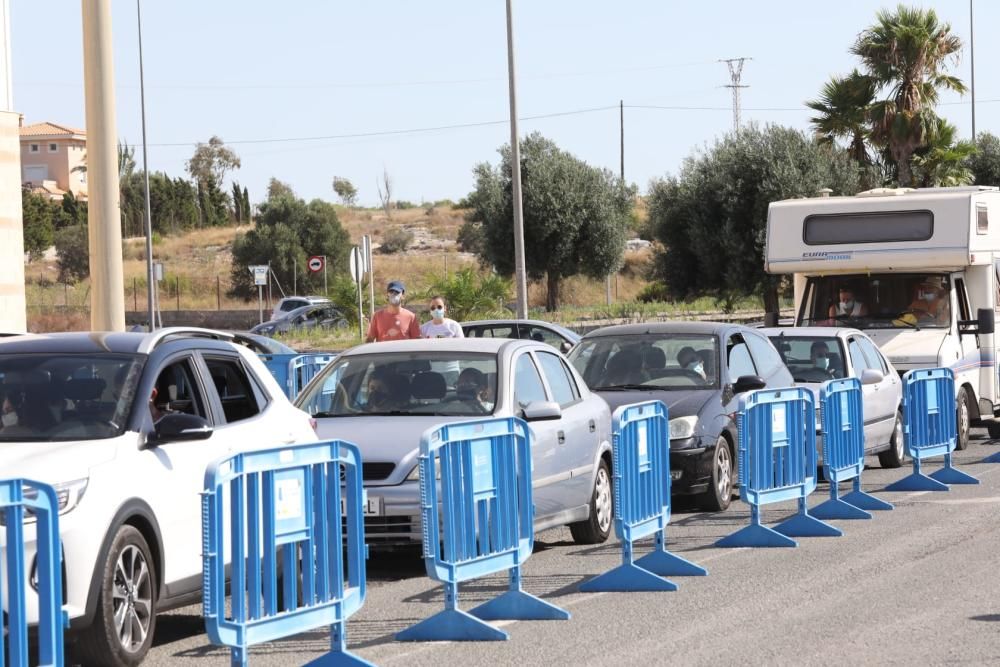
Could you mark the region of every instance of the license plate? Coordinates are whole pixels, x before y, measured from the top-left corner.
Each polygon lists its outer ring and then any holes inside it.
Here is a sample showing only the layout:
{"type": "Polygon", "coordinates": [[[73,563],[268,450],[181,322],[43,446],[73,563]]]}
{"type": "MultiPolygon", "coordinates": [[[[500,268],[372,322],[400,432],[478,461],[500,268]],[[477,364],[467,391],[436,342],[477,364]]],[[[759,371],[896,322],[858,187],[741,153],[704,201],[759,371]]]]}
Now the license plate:
{"type": "MultiPolygon", "coordinates": [[[[366,492],[363,497],[362,509],[365,516],[380,516],[383,512],[382,498],[375,496],[368,496],[366,492]]],[[[347,508],[346,498],[341,497],[341,514],[346,516],[347,508]]]]}

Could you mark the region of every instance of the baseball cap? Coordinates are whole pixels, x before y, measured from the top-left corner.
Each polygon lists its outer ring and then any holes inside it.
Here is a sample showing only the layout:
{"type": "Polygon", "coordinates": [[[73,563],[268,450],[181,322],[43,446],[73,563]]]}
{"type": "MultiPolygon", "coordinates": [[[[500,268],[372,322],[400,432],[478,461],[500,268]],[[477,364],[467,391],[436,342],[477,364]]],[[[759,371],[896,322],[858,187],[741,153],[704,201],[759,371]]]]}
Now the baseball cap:
{"type": "Polygon", "coordinates": [[[387,287],[387,291],[397,291],[401,293],[405,293],[405,288],[402,282],[397,280],[393,280],[388,283],[387,287]]]}

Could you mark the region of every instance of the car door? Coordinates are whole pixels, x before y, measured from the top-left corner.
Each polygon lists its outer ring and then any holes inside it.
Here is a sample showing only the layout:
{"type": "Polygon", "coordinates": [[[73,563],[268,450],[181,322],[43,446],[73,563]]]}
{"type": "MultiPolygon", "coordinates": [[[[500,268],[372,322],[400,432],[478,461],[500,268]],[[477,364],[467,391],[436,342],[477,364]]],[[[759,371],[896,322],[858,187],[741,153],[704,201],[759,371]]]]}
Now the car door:
{"type": "MultiPolygon", "coordinates": [[[[879,383],[874,384],[862,385],[864,424],[864,439],[866,452],[875,448],[879,442],[879,426],[884,417],[879,406],[879,383]]],[[[869,363],[862,350],[860,338],[856,336],[850,336],[847,342],[848,363],[852,371],[853,376],[861,380],[864,370],[870,368],[869,363]]]]}
{"type": "Polygon", "coordinates": [[[871,340],[863,336],[857,336],[856,339],[865,355],[868,367],[878,370],[883,374],[883,380],[875,385],[876,389],[873,393],[872,408],[873,414],[865,417],[866,422],[872,421],[874,444],[879,445],[889,444],[895,423],[895,418],[900,405],[901,389],[901,381],[895,373],[890,373],[888,366],[879,350],[875,346],[871,340]]]}
{"type": "MultiPolygon", "coordinates": [[[[535,507],[536,521],[556,512],[561,508],[559,484],[563,477],[562,469],[563,465],[559,456],[558,432],[562,430],[561,420],[541,420],[528,423],[531,434],[533,499],[535,507]]],[[[549,400],[543,382],[532,355],[526,351],[519,354],[514,361],[513,394],[513,407],[516,416],[521,416],[521,412],[529,403],[549,400]]],[[[570,477],[567,471],[565,478],[570,477]]]]}
{"type": "Polygon", "coordinates": [[[768,339],[753,332],[746,332],[744,338],[749,347],[751,355],[759,376],[766,382],[768,387],[788,387],[793,385],[794,381],[780,355],[768,339]]]}
{"type": "Polygon", "coordinates": [[[587,504],[591,493],[591,478],[598,445],[597,418],[592,406],[585,403],[581,398],[581,394],[564,360],[554,353],[536,350],[535,354],[547,383],[552,400],[559,403],[562,412],[557,439],[557,457],[560,461],[563,471],[569,471],[571,477],[560,483],[560,499],[564,508],[587,504]]]}
{"type": "MultiPolygon", "coordinates": [[[[144,450],[139,460],[142,469],[131,471],[141,481],[142,497],[154,510],[161,532],[164,553],[162,577],[171,595],[195,590],[200,586],[201,558],[201,516],[199,495],[203,490],[205,471],[209,463],[229,453],[229,442],[214,432],[208,439],[183,442],[161,442],[144,450]]],[[[182,412],[203,417],[214,425],[214,413],[211,409],[196,357],[192,352],[168,357],[157,370],[154,383],[157,391],[156,401],[167,412],[182,412]]]]}

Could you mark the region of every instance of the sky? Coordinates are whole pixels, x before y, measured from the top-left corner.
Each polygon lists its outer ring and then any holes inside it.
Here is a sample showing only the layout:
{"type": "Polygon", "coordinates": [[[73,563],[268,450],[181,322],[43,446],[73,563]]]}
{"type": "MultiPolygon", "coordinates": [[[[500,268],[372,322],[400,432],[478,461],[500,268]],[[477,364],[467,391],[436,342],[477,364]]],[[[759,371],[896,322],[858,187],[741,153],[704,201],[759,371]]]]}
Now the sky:
{"type": "MultiPolygon", "coordinates": [[[[142,21],[149,169],[181,177],[196,144],[217,135],[240,155],[243,166],[229,177],[248,187],[252,202],[263,201],[271,176],[288,183],[301,197],[337,200],[331,186],[333,176],[347,177],[357,188],[361,205],[378,204],[377,181],[387,172],[395,198],[419,203],[462,198],[474,188],[473,167],[480,162],[498,163],[498,148],[510,141],[505,10],[504,0],[369,0],[365,2],[306,0],[143,0],[142,21]]],[[[777,123],[808,130],[810,113],[803,102],[815,98],[828,77],[847,73],[859,63],[848,52],[858,33],[873,23],[878,10],[895,4],[861,0],[785,0],[669,2],[661,0],[512,0],[520,135],[538,131],[589,164],[618,172],[621,163],[620,102],[624,104],[624,177],[645,192],[651,180],[678,173],[684,159],[733,129],[729,71],[721,59],[747,57],[742,72],[742,122],[777,123]]],[[[30,123],[48,121],[85,128],[80,0],[10,0],[14,107],[30,123]]],[[[129,144],[142,144],[136,2],[112,0],[118,135],[129,144]]],[[[976,130],[1000,134],[1000,80],[991,69],[1000,59],[1000,40],[991,39],[990,28],[1000,24],[1000,3],[975,1],[976,130]]],[[[951,72],[970,83],[969,0],[926,2],[966,45],[951,72]]],[[[963,137],[971,136],[971,98],[944,93],[939,113],[957,125],[963,137]]]]}

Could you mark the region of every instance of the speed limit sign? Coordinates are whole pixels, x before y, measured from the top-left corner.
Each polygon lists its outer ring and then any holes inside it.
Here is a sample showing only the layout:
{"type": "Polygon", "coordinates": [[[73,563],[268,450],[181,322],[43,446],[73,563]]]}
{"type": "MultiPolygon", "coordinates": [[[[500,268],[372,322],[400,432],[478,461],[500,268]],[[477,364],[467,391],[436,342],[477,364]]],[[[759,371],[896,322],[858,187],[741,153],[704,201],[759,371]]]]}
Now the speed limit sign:
{"type": "Polygon", "coordinates": [[[324,266],[324,262],[325,258],[322,256],[311,256],[308,261],[307,265],[309,270],[314,273],[323,270],[324,266]]]}

